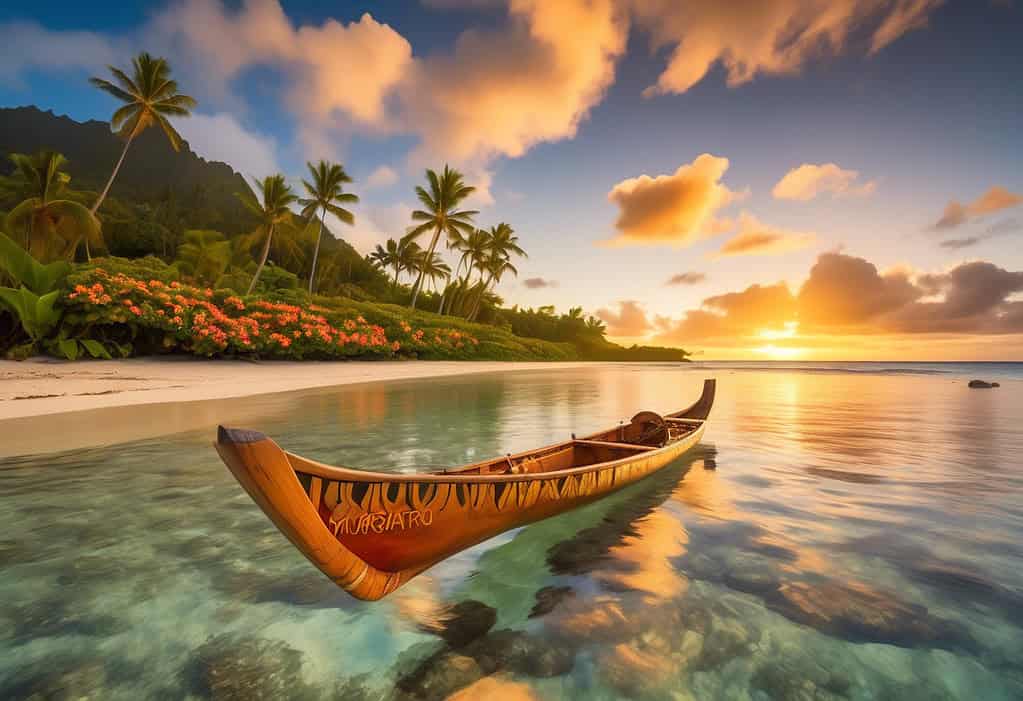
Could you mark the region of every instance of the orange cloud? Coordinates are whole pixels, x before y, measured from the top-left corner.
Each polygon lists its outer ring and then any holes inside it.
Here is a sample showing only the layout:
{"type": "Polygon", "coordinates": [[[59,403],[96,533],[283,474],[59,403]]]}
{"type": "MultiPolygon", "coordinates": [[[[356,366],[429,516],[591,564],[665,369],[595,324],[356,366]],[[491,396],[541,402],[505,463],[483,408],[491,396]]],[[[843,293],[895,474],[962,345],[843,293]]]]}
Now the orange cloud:
{"type": "Polygon", "coordinates": [[[807,201],[822,193],[829,192],[836,196],[863,195],[872,194],[876,188],[876,180],[858,184],[859,171],[843,169],[833,162],[820,165],[805,163],[786,173],[773,188],[772,195],[777,199],[783,199],[807,201]]]}
{"type": "Polygon", "coordinates": [[[596,316],[607,324],[607,335],[621,337],[631,337],[642,336],[651,330],[653,326],[648,319],[644,310],[638,302],[631,300],[626,300],[617,303],[618,311],[614,311],[604,308],[597,311],[596,316]]]}
{"type": "Polygon", "coordinates": [[[555,280],[546,279],[541,277],[534,277],[523,280],[523,285],[528,289],[535,289],[554,288],[559,286],[559,283],[555,280]]]}
{"type": "Polygon", "coordinates": [[[414,163],[441,157],[462,163],[479,163],[496,156],[519,157],[537,143],[574,137],[580,123],[601,99],[614,78],[615,60],[624,52],[628,23],[612,0],[510,0],[508,7],[508,23],[496,30],[467,30],[458,37],[453,52],[431,56],[417,63],[400,90],[405,128],[421,136],[422,142],[413,158],[414,163]]]}
{"type": "Polygon", "coordinates": [[[668,244],[684,246],[720,232],[732,223],[715,219],[716,212],[737,199],[739,195],[720,182],[729,165],[728,159],[705,153],[696,158],[692,163],[681,166],[674,173],[653,177],[645,175],[624,180],[615,185],[608,194],[608,200],[618,206],[620,211],[616,223],[618,235],[612,242],[620,245],[641,244],[668,244]]]}
{"type": "Polygon", "coordinates": [[[805,248],[814,244],[817,235],[809,232],[798,232],[769,227],[761,222],[749,213],[743,212],[739,219],[739,232],[728,240],[723,245],[712,257],[716,258],[747,255],[775,255],[805,248]]]}
{"type": "Polygon", "coordinates": [[[412,49],[408,41],[388,25],[380,23],[367,13],[358,20],[345,24],[329,19],[320,25],[294,26],[277,0],[246,0],[239,9],[229,9],[220,1],[186,0],[155,17],[148,29],[148,41],[188,63],[195,79],[201,81],[207,92],[219,97],[227,96],[229,82],[247,68],[256,65],[281,66],[289,75],[288,107],[318,121],[325,121],[340,112],[365,125],[378,126],[386,117],[385,98],[407,74],[412,62],[412,49]]]}
{"type": "Polygon", "coordinates": [[[654,49],[672,47],[668,63],[656,82],[644,94],[684,93],[703,79],[715,64],[721,63],[726,70],[728,85],[734,86],[749,82],[758,74],[786,75],[796,73],[813,58],[825,53],[838,54],[846,49],[853,33],[866,26],[871,28],[868,52],[874,53],[909,31],[923,25],[931,11],[941,4],[941,0],[745,0],[741,2],[721,2],[717,0],[631,0],[630,4],[637,23],[651,34],[654,49]]]}
{"type": "Polygon", "coordinates": [[[753,285],[742,291],[705,298],[700,308],[686,312],[677,322],[658,317],[660,332],[654,340],[664,343],[716,343],[720,345],[744,345],[750,348],[765,339],[808,346],[821,345],[846,336],[945,334],[989,335],[1023,334],[1023,303],[1015,297],[1023,291],[1023,271],[1012,272],[985,261],[963,263],[941,273],[920,273],[905,269],[882,271],[863,258],[837,253],[821,254],[797,294],[792,294],[784,283],[769,286],[753,285]]]}
{"type": "Polygon", "coordinates": [[[1011,192],[1000,186],[994,186],[971,203],[964,205],[955,199],[948,203],[942,215],[932,228],[936,230],[943,230],[955,228],[972,219],[1015,206],[1023,202],[1023,196],[1011,192]]]}

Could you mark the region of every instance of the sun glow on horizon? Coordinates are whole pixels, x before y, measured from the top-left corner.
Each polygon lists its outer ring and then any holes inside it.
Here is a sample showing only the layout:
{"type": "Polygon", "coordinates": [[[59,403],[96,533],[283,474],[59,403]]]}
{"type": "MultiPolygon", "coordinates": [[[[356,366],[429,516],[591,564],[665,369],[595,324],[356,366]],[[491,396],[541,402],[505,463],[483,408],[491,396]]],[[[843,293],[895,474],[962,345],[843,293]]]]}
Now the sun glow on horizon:
{"type": "Polygon", "coordinates": [[[767,344],[753,349],[755,353],[766,355],[772,359],[781,360],[791,360],[801,357],[806,351],[806,349],[797,347],[785,346],[780,346],[773,344],[767,344]]]}

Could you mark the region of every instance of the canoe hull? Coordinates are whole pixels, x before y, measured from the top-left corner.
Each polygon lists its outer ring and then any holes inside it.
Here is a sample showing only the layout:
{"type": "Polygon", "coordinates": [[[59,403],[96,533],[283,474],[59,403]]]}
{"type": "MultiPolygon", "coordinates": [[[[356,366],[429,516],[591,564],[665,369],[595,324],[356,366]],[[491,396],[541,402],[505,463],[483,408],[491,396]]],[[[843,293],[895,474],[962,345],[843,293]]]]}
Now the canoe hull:
{"type": "Polygon", "coordinates": [[[701,422],[692,432],[675,442],[598,464],[544,474],[439,474],[415,475],[372,473],[323,465],[288,453],[263,434],[222,429],[216,448],[242,486],[291,542],[322,572],[358,599],[374,600],[384,597],[430,566],[458,552],[498,534],[584,505],[640,480],[677,459],[701,440],[706,425],[701,422]]]}

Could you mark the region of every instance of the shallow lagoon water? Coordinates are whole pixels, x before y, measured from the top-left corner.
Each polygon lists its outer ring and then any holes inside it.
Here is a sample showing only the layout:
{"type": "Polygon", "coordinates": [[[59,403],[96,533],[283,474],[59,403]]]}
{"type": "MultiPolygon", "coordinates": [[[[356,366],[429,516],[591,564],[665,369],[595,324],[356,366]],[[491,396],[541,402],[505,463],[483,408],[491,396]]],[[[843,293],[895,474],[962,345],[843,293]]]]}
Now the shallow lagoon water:
{"type": "Polygon", "coordinates": [[[1023,695],[1023,380],[1014,366],[996,367],[1000,390],[968,390],[964,382],[982,370],[944,366],[939,373],[882,368],[601,365],[588,368],[370,385],[246,399],[251,424],[302,455],[349,466],[401,470],[452,465],[547,443],[612,424],[642,408],[669,412],[697,398],[704,375],[719,378],[717,401],[703,444],[660,473],[598,503],[497,537],[435,566],[383,602],[358,603],[333,586],[292,548],[237,485],[212,450],[210,429],[95,449],[0,460],[0,698],[444,698],[451,694],[590,699],[1015,699],[1023,695]]]}

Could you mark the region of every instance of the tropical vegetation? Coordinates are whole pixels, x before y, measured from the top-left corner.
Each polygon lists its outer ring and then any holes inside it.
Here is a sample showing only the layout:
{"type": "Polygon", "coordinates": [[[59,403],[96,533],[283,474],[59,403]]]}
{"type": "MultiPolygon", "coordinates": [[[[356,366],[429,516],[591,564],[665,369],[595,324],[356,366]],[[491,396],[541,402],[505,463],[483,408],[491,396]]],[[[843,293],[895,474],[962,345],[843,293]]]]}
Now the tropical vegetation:
{"type": "Polygon", "coordinates": [[[495,288],[514,275],[527,255],[513,227],[505,221],[482,226],[466,203],[475,190],[454,167],[426,170],[424,185],[414,188],[420,207],[411,213],[409,226],[363,256],[330,227],[354,225],[358,186],[340,162],[311,161],[299,195],[281,172],[247,181],[222,164],[197,160],[170,120],[188,115],[197,102],[180,91],[165,60],[142,53],[133,60],[131,75],[111,66],[112,82],[94,77],[93,84],[122,101],[104,132],[29,108],[1,111],[0,148],[8,132],[37,149],[10,150],[8,171],[0,179],[0,259],[0,353],[17,358],[40,352],[68,358],[164,353],[275,358],[390,357],[540,359],[683,359],[684,350],[656,348],[622,348],[606,341],[604,324],[576,308],[558,316],[552,307],[506,309],[495,288]],[[167,168],[132,169],[141,158],[166,160],[167,168]],[[139,143],[137,158],[124,165],[131,144],[139,143]],[[80,148],[82,138],[94,142],[87,151],[80,148]]]}

